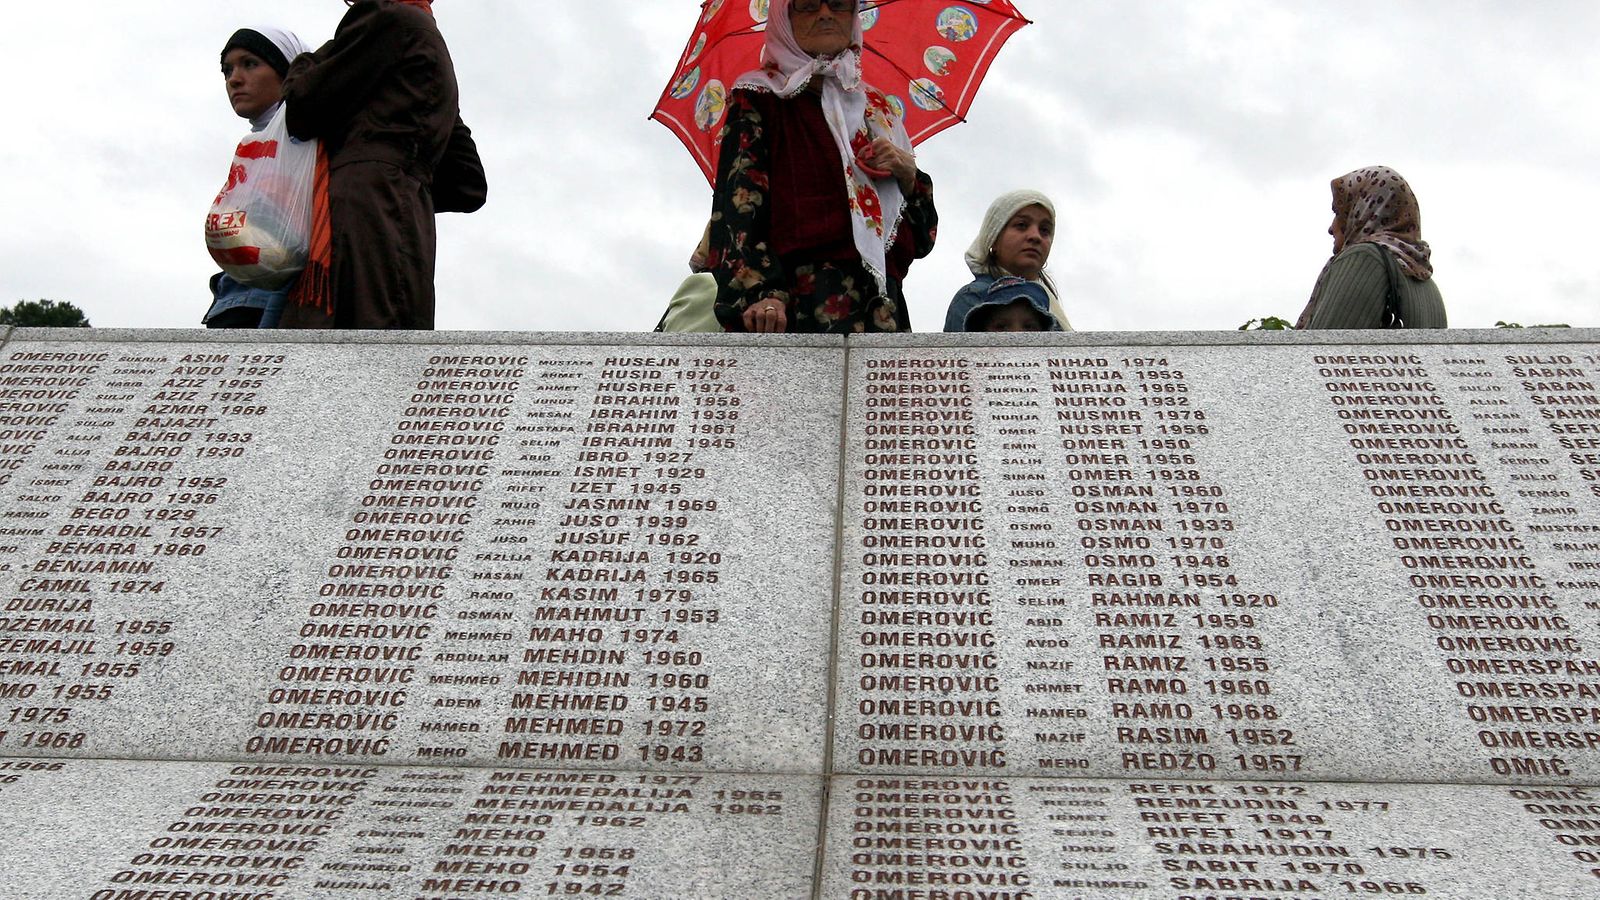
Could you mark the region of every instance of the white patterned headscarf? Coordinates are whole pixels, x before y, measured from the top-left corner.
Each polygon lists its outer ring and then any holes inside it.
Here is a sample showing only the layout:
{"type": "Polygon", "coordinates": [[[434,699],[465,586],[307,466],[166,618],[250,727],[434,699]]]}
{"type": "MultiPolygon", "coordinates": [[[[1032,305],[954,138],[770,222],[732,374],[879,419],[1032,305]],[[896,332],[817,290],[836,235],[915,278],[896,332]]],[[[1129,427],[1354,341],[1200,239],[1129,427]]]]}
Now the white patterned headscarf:
{"type": "Polygon", "coordinates": [[[866,268],[872,273],[881,292],[886,287],[886,254],[897,230],[905,201],[897,180],[892,175],[877,179],[866,173],[857,159],[857,153],[878,137],[887,137],[897,146],[910,152],[910,139],[883,94],[863,82],[861,71],[862,30],[859,15],[851,17],[850,47],[834,56],[813,57],[800,48],[789,19],[790,0],[772,0],[766,27],[761,69],[749,71],[736,80],[734,87],[770,92],[786,99],[806,89],[814,77],[821,79],[821,107],[840,154],[852,218],[854,243],[866,268]]]}

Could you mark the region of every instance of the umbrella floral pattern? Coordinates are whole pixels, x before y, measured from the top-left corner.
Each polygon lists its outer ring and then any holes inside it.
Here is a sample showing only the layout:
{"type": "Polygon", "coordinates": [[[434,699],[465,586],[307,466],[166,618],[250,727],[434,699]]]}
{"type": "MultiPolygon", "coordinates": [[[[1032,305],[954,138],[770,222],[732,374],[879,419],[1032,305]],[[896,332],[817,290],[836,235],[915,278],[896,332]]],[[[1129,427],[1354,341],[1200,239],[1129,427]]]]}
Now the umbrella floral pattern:
{"type": "MultiPolygon", "coordinates": [[[[882,103],[902,120],[913,145],[963,120],[991,63],[1009,37],[1030,22],[1007,0],[865,0],[860,15],[865,41],[862,57],[864,80],[883,92],[882,103]]],[[[705,0],[680,59],[651,116],[670,128],[687,147],[709,182],[714,180],[720,134],[727,113],[729,88],[742,73],[758,68],[768,8],[768,0],[705,0]]]]}

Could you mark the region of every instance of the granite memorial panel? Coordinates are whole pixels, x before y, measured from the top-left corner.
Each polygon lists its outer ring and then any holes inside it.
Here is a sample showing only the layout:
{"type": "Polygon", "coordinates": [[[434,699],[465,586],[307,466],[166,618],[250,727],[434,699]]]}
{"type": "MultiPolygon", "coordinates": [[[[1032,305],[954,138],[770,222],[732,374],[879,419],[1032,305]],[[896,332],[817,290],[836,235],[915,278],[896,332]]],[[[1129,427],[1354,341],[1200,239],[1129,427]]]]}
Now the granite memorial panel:
{"type": "Polygon", "coordinates": [[[337,335],[22,330],[0,336],[0,855],[0,896],[183,900],[405,896],[817,897],[883,900],[1110,897],[1593,897],[1600,869],[1600,338],[1594,331],[1345,335],[1104,335],[837,339],[562,335],[337,335]]]}
{"type": "Polygon", "coordinates": [[[1600,789],[1244,781],[1146,781],[942,776],[844,776],[833,779],[821,896],[857,900],[921,897],[1058,898],[1327,898],[1331,897],[1536,898],[1593,897],[1600,874],[1592,824],[1600,810],[1600,789]]]}
{"type": "Polygon", "coordinates": [[[1086,346],[1038,341],[1001,348],[948,337],[916,345],[865,342],[851,350],[835,772],[952,772],[1022,776],[1239,778],[1382,781],[1595,782],[1600,765],[1600,346],[1497,343],[1228,345],[1215,341],[1086,346]]]}
{"type": "Polygon", "coordinates": [[[690,775],[664,772],[423,767],[367,764],[106,762],[91,760],[31,760],[16,782],[0,784],[0,833],[4,833],[4,896],[10,900],[55,900],[59,898],[196,900],[399,896],[432,900],[466,896],[583,897],[802,897],[811,894],[821,787],[814,777],[761,775],[690,775]]]}
{"type": "Polygon", "coordinates": [[[764,346],[547,337],[455,342],[441,336],[345,343],[214,336],[21,331],[0,352],[0,700],[0,754],[214,759],[253,758],[754,771],[819,771],[823,756],[842,342],[796,339],[764,346]]]}

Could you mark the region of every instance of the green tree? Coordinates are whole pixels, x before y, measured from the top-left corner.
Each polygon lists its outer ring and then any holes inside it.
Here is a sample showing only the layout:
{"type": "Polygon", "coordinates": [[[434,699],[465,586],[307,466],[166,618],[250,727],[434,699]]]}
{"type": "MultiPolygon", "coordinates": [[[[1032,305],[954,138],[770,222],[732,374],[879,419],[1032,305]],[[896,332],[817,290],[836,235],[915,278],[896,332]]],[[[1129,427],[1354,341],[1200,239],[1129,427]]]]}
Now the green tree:
{"type": "Polygon", "coordinates": [[[90,322],[82,311],[70,302],[47,300],[29,301],[23,300],[10,307],[0,308],[0,326],[9,325],[28,327],[90,327],[90,322]]]}
{"type": "Polygon", "coordinates": [[[1268,316],[1260,319],[1251,319],[1237,329],[1241,331],[1254,330],[1293,330],[1293,324],[1287,320],[1273,316],[1268,316]]]}

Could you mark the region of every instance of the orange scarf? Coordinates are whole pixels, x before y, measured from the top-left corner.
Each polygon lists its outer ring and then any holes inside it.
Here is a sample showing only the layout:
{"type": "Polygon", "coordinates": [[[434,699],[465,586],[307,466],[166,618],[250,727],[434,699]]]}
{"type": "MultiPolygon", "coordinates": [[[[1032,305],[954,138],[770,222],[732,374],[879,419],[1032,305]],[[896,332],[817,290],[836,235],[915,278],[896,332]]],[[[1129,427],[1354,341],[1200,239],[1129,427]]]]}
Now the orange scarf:
{"type": "MultiPolygon", "coordinates": [[[[325,142],[319,142],[313,185],[312,220],[307,264],[291,292],[290,299],[300,308],[317,310],[330,321],[334,315],[334,300],[332,284],[331,218],[329,196],[329,167],[325,142]]],[[[431,0],[396,0],[398,2],[417,7],[432,15],[431,0]]]]}
{"type": "Polygon", "coordinates": [[[325,143],[319,141],[312,190],[312,219],[307,263],[290,295],[290,299],[298,306],[320,310],[330,320],[334,313],[334,300],[331,279],[331,219],[329,197],[329,168],[325,143]]]}

